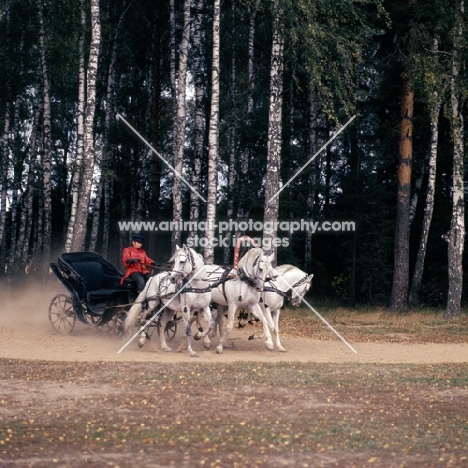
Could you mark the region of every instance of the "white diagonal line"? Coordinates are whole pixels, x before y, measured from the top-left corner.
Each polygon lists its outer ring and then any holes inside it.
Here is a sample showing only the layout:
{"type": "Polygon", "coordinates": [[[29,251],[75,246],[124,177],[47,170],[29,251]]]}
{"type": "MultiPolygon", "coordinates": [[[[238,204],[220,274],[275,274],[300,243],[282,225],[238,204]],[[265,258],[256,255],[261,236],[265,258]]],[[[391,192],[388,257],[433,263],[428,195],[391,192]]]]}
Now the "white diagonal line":
{"type": "MultiPolygon", "coordinates": [[[[165,304],[137,331],[119,350],[116,354],[120,354],[135,338],[149,326],[154,319],[158,317],[171,302],[182,293],[185,288],[205,269],[205,265],[181,288],[181,289],[165,304]]],[[[164,333],[164,329],[162,332],[164,333]]]]}
{"type": "Polygon", "coordinates": [[[317,312],[294,288],[292,285],[290,285],[288,281],[286,281],[282,275],[279,275],[281,278],[295,293],[299,295],[304,303],[332,330],[352,351],[357,354],[357,352],[353,346],[332,326],[330,325],[328,321],[317,312]]]}
{"type": "Polygon", "coordinates": [[[269,204],[273,200],[293,181],[312,161],[332,142],[351,122],[356,116],[355,115],[349,119],[347,123],[336,132],[317,152],[297,171],[294,176],[289,179],[287,183],[282,186],[268,201],[269,204]]]}
{"type": "Polygon", "coordinates": [[[172,170],[174,174],[178,177],[201,199],[206,203],[207,201],[176,169],[172,166],[170,164],[150,143],[145,140],[142,136],[123,116],[117,113],[117,119],[121,119],[144,143],[172,170]]]}

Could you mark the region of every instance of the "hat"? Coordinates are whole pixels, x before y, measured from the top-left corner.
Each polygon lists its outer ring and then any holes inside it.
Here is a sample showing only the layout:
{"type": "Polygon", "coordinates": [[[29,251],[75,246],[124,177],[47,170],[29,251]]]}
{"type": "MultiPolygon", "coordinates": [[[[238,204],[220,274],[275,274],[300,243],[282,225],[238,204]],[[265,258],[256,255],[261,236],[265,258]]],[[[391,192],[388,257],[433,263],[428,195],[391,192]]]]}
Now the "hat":
{"type": "Polygon", "coordinates": [[[147,240],[146,239],[144,236],[143,236],[139,234],[133,234],[131,238],[132,241],[136,241],[142,243],[147,240]]]}

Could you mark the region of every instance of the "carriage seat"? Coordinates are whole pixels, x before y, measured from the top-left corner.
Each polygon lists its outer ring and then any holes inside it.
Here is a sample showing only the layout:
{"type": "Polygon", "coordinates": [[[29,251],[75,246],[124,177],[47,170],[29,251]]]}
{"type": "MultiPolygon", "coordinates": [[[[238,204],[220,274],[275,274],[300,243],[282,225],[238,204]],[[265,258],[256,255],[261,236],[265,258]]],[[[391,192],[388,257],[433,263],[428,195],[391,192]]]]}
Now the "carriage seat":
{"type": "MultiPolygon", "coordinates": [[[[119,290],[119,285],[120,277],[105,274],[102,264],[98,262],[88,261],[73,263],[73,268],[80,276],[84,281],[86,289],[87,302],[91,304],[106,303],[115,292],[119,290]]],[[[86,298],[82,297],[83,301],[86,298]]]]}

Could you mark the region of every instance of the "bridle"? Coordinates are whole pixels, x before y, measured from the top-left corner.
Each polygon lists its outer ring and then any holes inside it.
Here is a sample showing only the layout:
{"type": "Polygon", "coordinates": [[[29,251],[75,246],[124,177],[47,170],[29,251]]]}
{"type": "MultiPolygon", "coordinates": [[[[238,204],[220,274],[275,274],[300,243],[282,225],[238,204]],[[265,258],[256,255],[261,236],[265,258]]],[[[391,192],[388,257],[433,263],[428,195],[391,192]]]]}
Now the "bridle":
{"type": "Polygon", "coordinates": [[[264,292],[273,292],[281,296],[290,301],[293,301],[293,296],[294,290],[298,287],[304,284],[304,287],[300,293],[297,293],[298,296],[302,298],[305,294],[308,288],[308,279],[309,275],[305,273],[305,276],[297,281],[290,287],[286,293],[280,290],[274,285],[264,287],[264,292]]]}
{"type": "MultiPolygon", "coordinates": [[[[263,277],[264,268],[261,265],[262,261],[260,260],[261,256],[259,254],[255,259],[252,265],[252,269],[257,266],[253,275],[248,273],[241,267],[238,268],[238,275],[240,279],[246,282],[249,286],[257,288],[259,291],[257,284],[262,283],[262,291],[264,288],[265,279],[263,277]],[[263,275],[259,277],[259,271],[263,275]]],[[[263,262],[266,263],[268,262],[263,262]]]]}

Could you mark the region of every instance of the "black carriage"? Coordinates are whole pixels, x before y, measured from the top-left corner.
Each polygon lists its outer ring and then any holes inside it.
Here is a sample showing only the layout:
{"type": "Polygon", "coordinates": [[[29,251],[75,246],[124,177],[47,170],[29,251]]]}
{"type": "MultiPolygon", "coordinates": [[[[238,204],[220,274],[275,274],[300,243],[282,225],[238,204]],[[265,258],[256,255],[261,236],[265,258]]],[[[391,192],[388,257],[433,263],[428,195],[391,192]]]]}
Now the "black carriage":
{"type": "Polygon", "coordinates": [[[122,332],[122,324],[128,309],[137,296],[136,286],[133,282],[126,280],[123,286],[119,285],[122,275],[119,270],[100,255],[94,252],[74,252],[61,254],[56,263],[50,263],[51,269],[68,291],[70,295],[58,294],[52,300],[49,306],[49,322],[55,331],[61,333],[71,333],[75,326],[76,320],[88,325],[104,327],[117,333],[122,332]]]}
{"type": "MultiPolygon", "coordinates": [[[[71,333],[77,321],[112,332],[119,336],[124,334],[124,322],[128,311],[138,296],[135,282],[127,277],[121,285],[121,280],[123,276],[119,270],[100,255],[94,252],[74,252],[72,253],[64,253],[58,257],[57,263],[51,263],[50,268],[71,295],[58,294],[51,300],[48,313],[49,321],[54,331],[64,334],[71,333]]],[[[178,320],[174,318],[164,330],[169,339],[175,335],[178,320]]],[[[158,326],[158,321],[154,321],[153,326],[158,326]]]]}

